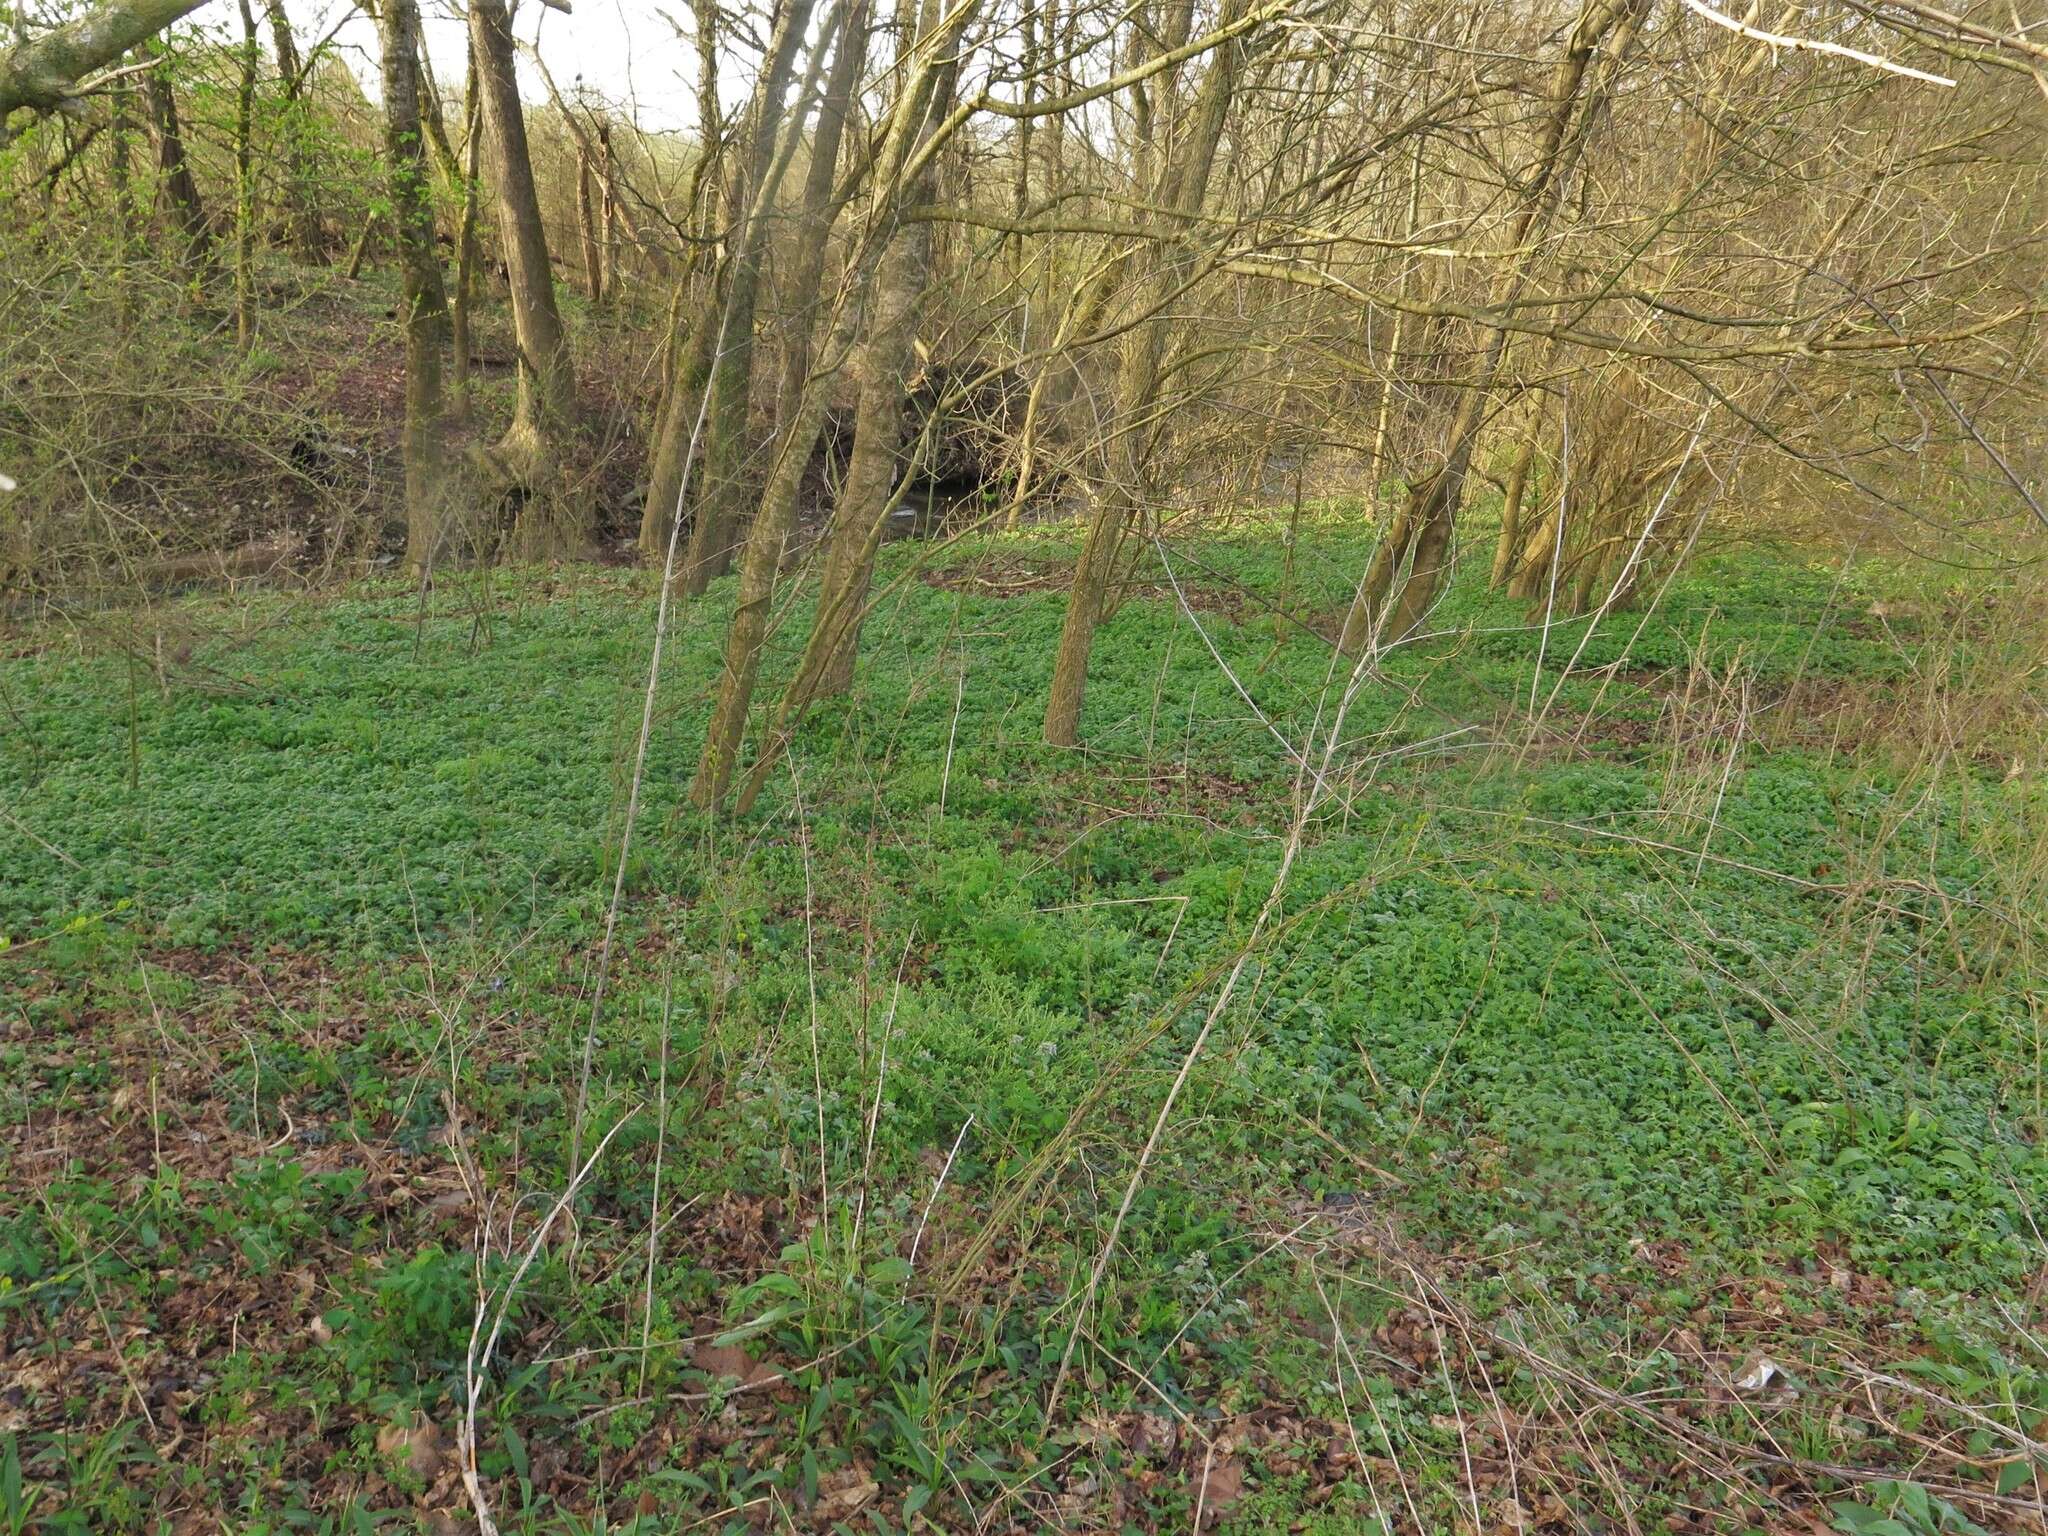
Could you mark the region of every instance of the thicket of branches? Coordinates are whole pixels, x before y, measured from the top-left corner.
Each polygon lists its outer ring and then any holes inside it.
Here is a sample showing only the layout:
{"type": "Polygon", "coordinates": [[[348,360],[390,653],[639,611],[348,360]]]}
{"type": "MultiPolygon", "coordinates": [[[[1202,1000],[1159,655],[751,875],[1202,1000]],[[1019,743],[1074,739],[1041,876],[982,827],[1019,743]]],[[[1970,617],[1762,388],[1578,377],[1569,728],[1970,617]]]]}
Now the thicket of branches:
{"type": "Polygon", "coordinates": [[[1694,551],[1737,532],[1808,533],[1983,563],[2019,558],[2042,526],[2045,40],[2007,8],[1857,2],[1739,17],[1698,0],[1583,0],[1460,7],[1350,0],[1050,0],[787,0],[767,11],[698,2],[687,21],[700,71],[694,134],[649,135],[630,104],[561,92],[539,57],[546,103],[519,100],[517,27],[500,0],[470,4],[468,78],[439,82],[424,62],[415,0],[381,0],[374,103],[327,39],[295,36],[281,8],[157,36],[190,3],[122,0],[92,35],[32,12],[0,72],[9,219],[0,330],[0,450],[23,489],[6,502],[0,560],[9,587],[41,591],[80,565],[131,570],[143,549],[188,554],[287,531],[324,551],[373,549],[388,509],[412,564],[574,550],[623,531],[686,598],[738,567],[725,674],[695,791],[702,804],[751,800],[792,723],[851,678],[877,543],[904,498],[939,494],[963,521],[1074,513],[1084,528],[1044,733],[1077,739],[1090,649],[1127,558],[1178,518],[1295,494],[1342,499],[1383,530],[1342,631],[1351,654],[1424,633],[1453,561],[1476,560],[1542,617],[1638,603],[1694,551]],[[401,294],[382,335],[404,335],[404,418],[385,478],[341,470],[318,386],[281,391],[264,347],[279,317],[369,264],[395,265],[401,294]],[[754,698],[776,593],[802,552],[819,593],[800,667],[776,702],[754,698]],[[279,487],[211,517],[191,512],[196,455],[227,484],[279,487]],[[491,355],[516,364],[511,392],[492,388],[491,355]]]}

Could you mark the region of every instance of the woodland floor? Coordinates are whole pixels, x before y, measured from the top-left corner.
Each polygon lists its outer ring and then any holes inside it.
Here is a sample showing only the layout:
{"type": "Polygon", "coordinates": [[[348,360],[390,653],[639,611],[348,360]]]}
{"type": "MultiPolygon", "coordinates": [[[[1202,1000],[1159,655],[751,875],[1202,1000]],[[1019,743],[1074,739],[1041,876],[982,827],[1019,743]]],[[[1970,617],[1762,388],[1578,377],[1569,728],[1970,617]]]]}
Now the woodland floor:
{"type": "Polygon", "coordinates": [[[1036,743],[1071,548],[1059,536],[889,548],[857,693],[813,718],[752,818],[711,825],[685,799],[732,584],[676,618],[602,1017],[592,999],[654,613],[647,574],[582,566],[317,595],[206,596],[0,640],[0,1529],[99,1532],[471,1530],[458,1441],[480,1284],[506,1316],[475,1410],[479,1483],[505,1531],[1907,1532],[2040,1531],[2048,1465],[2041,853],[2048,814],[2039,677],[2013,679],[1998,592],[1893,591],[1896,572],[1758,547],[1702,561],[1656,611],[1535,631],[1516,605],[1464,586],[1362,692],[1282,908],[1183,1088],[1090,1311],[1077,1302],[1159,1107],[1271,882],[1331,661],[1326,640],[1366,537],[1342,512],[1311,519],[1290,561],[1272,522],[1200,529],[1142,562],[1098,645],[1081,754],[1036,743]],[[557,1221],[587,1038],[591,1178],[557,1221]]]}

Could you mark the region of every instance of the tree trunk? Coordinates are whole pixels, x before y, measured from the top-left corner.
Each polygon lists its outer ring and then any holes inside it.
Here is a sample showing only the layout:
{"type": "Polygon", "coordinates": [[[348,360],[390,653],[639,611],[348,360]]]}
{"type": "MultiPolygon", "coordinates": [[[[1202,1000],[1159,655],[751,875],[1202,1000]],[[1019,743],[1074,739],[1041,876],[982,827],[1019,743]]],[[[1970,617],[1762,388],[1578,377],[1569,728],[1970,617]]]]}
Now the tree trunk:
{"type": "MultiPolygon", "coordinates": [[[[1237,40],[1219,48],[1203,80],[1186,132],[1160,173],[1155,205],[1165,211],[1134,285],[1135,313],[1148,316],[1127,341],[1111,420],[1122,428],[1110,450],[1108,473],[1081,550],[1061,632],[1043,726],[1044,741],[1055,746],[1077,745],[1093,638],[1106,606],[1111,574],[1125,527],[1139,505],[1149,466],[1150,435],[1134,426],[1152,409],[1164,363],[1169,321],[1157,314],[1192,272],[1193,252],[1176,240],[1186,220],[1202,210],[1231,104],[1242,75],[1245,47],[1237,40]]],[[[1229,26],[1245,15],[1247,0],[1226,0],[1218,25],[1229,26]]]]}
{"type": "Polygon", "coordinates": [[[202,0],[111,0],[89,12],[0,53],[0,143],[6,140],[5,119],[18,108],[55,111],[69,99],[71,87],[84,76],[109,65],[199,6],[202,0]]]}
{"type": "MultiPolygon", "coordinates": [[[[818,605],[801,675],[805,703],[845,692],[851,685],[876,551],[897,498],[906,386],[914,353],[918,304],[924,295],[932,264],[933,234],[928,222],[895,226],[898,209],[930,200],[936,179],[928,162],[898,194],[906,201],[888,208],[876,222],[887,242],[878,262],[869,296],[867,334],[860,349],[854,442],[850,462],[828,526],[818,605]]],[[[959,65],[951,43],[934,46],[937,59],[913,88],[928,102],[909,123],[903,164],[909,163],[929,137],[930,126],[952,100],[959,65]]],[[[920,22],[919,39],[930,40],[946,19],[939,3],[928,3],[920,22]]]]}
{"type": "MultiPolygon", "coordinates": [[[[930,166],[904,174],[921,159],[955,91],[959,40],[976,15],[976,0],[960,0],[948,10],[941,0],[928,0],[918,26],[916,45],[904,54],[915,61],[896,97],[872,169],[873,200],[868,212],[869,239],[861,253],[855,293],[864,281],[883,284],[883,272],[905,231],[899,220],[906,201],[923,195],[930,166]]],[[[823,578],[813,623],[797,671],[777,705],[773,723],[737,798],[736,811],[749,812],[791,731],[818,695],[820,684],[844,644],[848,630],[856,631],[866,602],[866,582],[832,584],[833,555],[827,551],[828,574],[823,578]]],[[[841,570],[866,571],[888,505],[870,509],[862,530],[849,491],[843,491],[828,538],[843,540],[837,563],[841,570]],[[852,539],[857,529],[863,534],[857,546],[852,539]]],[[[904,255],[905,270],[920,269],[929,257],[913,251],[904,255]]],[[[904,0],[899,17],[915,12],[914,0],[904,0]]],[[[864,359],[860,376],[864,385],[869,376],[864,359]]],[[[822,399],[814,407],[822,419],[822,399]]]]}
{"type": "MultiPolygon", "coordinates": [[[[802,484],[823,424],[827,400],[826,379],[811,377],[813,322],[806,311],[784,358],[777,398],[787,403],[768,478],[742,554],[737,598],[724,649],[724,667],[690,797],[701,808],[711,808],[725,799],[741,749],[784,550],[795,523],[802,484]]],[[[837,164],[848,108],[864,65],[870,21],[869,0],[851,0],[841,20],[837,50],[813,138],[811,160],[803,192],[798,240],[788,271],[790,291],[801,299],[819,289],[831,230],[840,205],[835,198],[837,164]]],[[[834,360],[851,342],[861,294],[848,294],[825,350],[834,360]]]]}
{"type": "MultiPolygon", "coordinates": [[[[708,380],[718,326],[714,316],[721,312],[719,283],[706,283],[704,301],[692,304],[689,289],[691,275],[687,268],[678,291],[668,346],[671,364],[660,405],[639,538],[641,557],[650,562],[664,562],[674,523],[684,510],[678,505],[702,392],[708,380]]],[[[698,59],[697,99],[699,150],[688,185],[688,218],[697,236],[707,240],[716,218],[730,216],[713,210],[723,157],[723,131],[717,96],[716,6],[709,0],[692,0],[698,59]]]]}
{"type": "Polygon", "coordinates": [[[579,148],[577,159],[577,202],[578,228],[586,291],[593,307],[602,307],[606,298],[602,249],[598,229],[598,214],[594,175],[589,155],[579,148]]]}
{"type": "Polygon", "coordinates": [[[384,0],[380,20],[386,149],[395,238],[402,279],[402,311],[406,356],[406,407],[403,448],[406,477],[408,562],[422,575],[432,570],[441,542],[443,464],[441,350],[446,338],[447,308],[438,260],[422,128],[418,55],[419,20],[416,0],[384,0]]]}
{"type": "MultiPolygon", "coordinates": [[[[671,339],[678,346],[663,399],[653,453],[649,462],[649,486],[642,514],[639,543],[642,558],[657,563],[663,561],[676,519],[682,515],[680,500],[698,414],[698,401],[710,375],[717,338],[718,295],[714,286],[687,333],[671,339]]],[[[678,315],[689,309],[687,294],[679,295],[678,315]]]]}
{"type": "Polygon", "coordinates": [[[870,306],[869,332],[860,353],[853,451],[828,531],[819,598],[821,630],[828,639],[813,685],[814,697],[834,697],[850,688],[875,553],[887,518],[896,506],[907,378],[913,356],[918,308],[929,278],[933,241],[928,222],[905,226],[892,241],[876,275],[870,306]]]}
{"type": "Polygon", "coordinates": [[[111,166],[117,222],[115,274],[118,322],[124,334],[133,318],[133,262],[140,247],[141,217],[135,195],[133,178],[131,96],[126,90],[115,90],[111,102],[111,166]]]}
{"type": "Polygon", "coordinates": [[[303,97],[304,69],[288,15],[281,0],[267,0],[266,8],[278,70],[282,100],[279,127],[285,165],[282,198],[286,236],[295,257],[306,265],[324,263],[327,258],[326,240],[314,202],[316,175],[308,150],[309,126],[303,97]]]}
{"type": "Polygon", "coordinates": [[[754,354],[754,325],[764,256],[772,224],[771,207],[778,164],[776,151],[785,97],[812,8],[810,0],[785,0],[750,114],[751,134],[744,161],[736,168],[730,205],[734,219],[727,284],[716,327],[724,338],[710,369],[702,490],[683,581],[685,594],[696,596],[728,569],[747,485],[745,477],[754,354]]]}
{"type": "Polygon", "coordinates": [[[465,130],[461,200],[457,241],[457,267],[451,307],[452,368],[456,409],[466,417],[470,408],[470,392],[473,351],[471,325],[480,244],[477,231],[480,188],[481,106],[473,46],[470,50],[464,101],[465,130]]]}
{"type": "Polygon", "coordinates": [[[189,166],[174,96],[159,52],[159,64],[142,75],[144,93],[156,139],[157,151],[159,196],[184,239],[183,263],[190,277],[198,278],[211,252],[211,235],[200,194],[189,166]]]}
{"type": "Polygon", "coordinates": [[[1501,523],[1489,583],[1489,590],[1499,591],[1511,576],[1515,557],[1519,552],[1522,540],[1521,517],[1529,477],[1536,454],[1541,427],[1540,420],[1530,426],[1513,464],[1504,493],[1501,523]]]}
{"type": "Polygon", "coordinates": [[[1559,544],[1559,520],[1563,513],[1561,486],[1559,501],[1550,508],[1523,540],[1519,556],[1509,576],[1507,589],[1510,596],[1519,601],[1532,600],[1545,591],[1559,544]]]}
{"type": "Polygon", "coordinates": [[[618,194],[617,171],[611,126],[608,120],[600,119],[596,131],[599,147],[599,168],[601,203],[600,219],[602,247],[601,283],[605,293],[616,296],[619,286],[621,206],[618,194]]]}
{"type": "Polygon", "coordinates": [[[560,436],[573,417],[574,383],[564,330],[559,313],[514,66],[514,44],[505,0],[471,0],[470,27],[483,114],[494,152],[500,219],[519,354],[518,386],[513,424],[497,450],[497,458],[517,483],[532,487],[552,477],[560,436]]]}
{"type": "Polygon", "coordinates": [[[352,247],[344,272],[345,280],[352,281],[356,280],[367,261],[369,252],[382,219],[374,212],[365,222],[352,247]]]}
{"type": "Polygon", "coordinates": [[[249,0],[240,0],[239,6],[244,32],[238,81],[235,147],[237,196],[235,271],[237,344],[244,353],[253,345],[256,327],[254,286],[255,188],[253,157],[254,103],[259,53],[257,25],[249,0]]]}
{"type": "MultiPolygon", "coordinates": [[[[1388,347],[1386,371],[1382,386],[1368,471],[1368,512],[1376,521],[1379,509],[1381,486],[1386,476],[1387,458],[1395,383],[1400,371],[1400,354],[1408,316],[1406,310],[1397,310],[1388,347]]],[[[1412,240],[1419,225],[1422,173],[1423,140],[1418,138],[1415,148],[1406,223],[1405,238],[1412,240]]],[[[1413,260],[1403,263],[1397,292],[1404,298],[1409,289],[1414,267],[1413,260]]]]}
{"type": "MultiPolygon", "coordinates": [[[[1427,610],[1449,569],[1448,552],[1477,436],[1485,415],[1485,397],[1499,373],[1509,333],[1495,328],[1469,382],[1446,441],[1444,466],[1411,489],[1402,517],[1406,548],[1384,539],[1347,615],[1340,646],[1352,654],[1374,634],[1394,643],[1408,636],[1427,610]],[[1409,571],[1396,600],[1392,584],[1406,557],[1409,571]],[[1378,621],[1392,602],[1391,620],[1383,626],[1378,621]]],[[[1507,309],[1523,293],[1599,106],[1636,37],[1648,5],[1647,0],[1582,0],[1581,10],[1550,87],[1551,105],[1508,246],[1514,254],[1492,288],[1493,307],[1507,309]]]]}

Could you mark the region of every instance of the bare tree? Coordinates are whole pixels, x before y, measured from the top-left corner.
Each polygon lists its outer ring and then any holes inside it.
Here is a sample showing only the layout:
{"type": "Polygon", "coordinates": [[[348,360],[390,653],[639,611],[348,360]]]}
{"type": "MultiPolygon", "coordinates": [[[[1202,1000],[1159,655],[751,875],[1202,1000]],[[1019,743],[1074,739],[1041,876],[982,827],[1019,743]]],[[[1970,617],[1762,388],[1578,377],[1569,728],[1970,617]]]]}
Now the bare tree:
{"type": "Polygon", "coordinates": [[[431,569],[440,548],[444,469],[442,355],[448,333],[448,308],[437,251],[422,120],[417,0],[382,0],[380,24],[385,133],[393,223],[401,276],[401,300],[406,359],[406,389],[403,452],[405,459],[408,563],[423,575],[431,569]]]}
{"type": "Polygon", "coordinates": [[[518,392],[513,425],[493,453],[501,468],[529,488],[544,483],[558,470],[563,436],[574,415],[574,379],[566,335],[559,313],[522,107],[517,90],[511,22],[504,0],[470,0],[470,32],[483,119],[491,140],[503,239],[519,353],[518,392]]]}
{"type": "Polygon", "coordinates": [[[821,377],[811,377],[818,307],[805,301],[822,280],[833,222],[846,198],[837,181],[839,156],[850,105],[866,59],[871,21],[869,0],[847,0],[839,9],[836,47],[830,75],[820,107],[799,212],[796,245],[790,261],[789,288],[801,307],[785,356],[777,395],[785,418],[770,448],[770,471],[742,553],[738,593],[725,644],[720,683],[691,793],[694,803],[710,808],[725,799],[744,737],[777,578],[794,525],[804,478],[816,447],[827,404],[827,378],[850,343],[851,324],[859,312],[858,292],[842,295],[839,326],[827,346],[821,377]]]}
{"type": "MultiPolygon", "coordinates": [[[[1185,237],[1189,220],[1202,210],[1233,99],[1244,73],[1244,45],[1233,40],[1219,48],[1209,65],[1181,140],[1169,152],[1151,187],[1150,205],[1161,209],[1160,226],[1142,252],[1131,285],[1136,326],[1126,339],[1124,360],[1118,376],[1113,414],[1120,433],[1106,448],[1104,481],[1081,548],[1062,630],[1044,720],[1044,737],[1050,745],[1077,743],[1089,655],[1107,597],[1120,539],[1145,493],[1151,431],[1143,419],[1153,409],[1171,328],[1156,315],[1189,280],[1199,257],[1185,237]]],[[[1147,122],[1136,157],[1141,168],[1159,151],[1151,142],[1159,136],[1147,122]]],[[[1248,0],[1227,0],[1221,23],[1227,29],[1247,15],[1248,0]]]]}
{"type": "Polygon", "coordinates": [[[773,201],[790,155],[776,153],[779,143],[793,150],[795,135],[782,133],[785,98],[812,9],[810,0],[784,0],[749,113],[745,150],[733,167],[734,183],[726,204],[735,214],[720,300],[700,316],[700,328],[715,329],[720,339],[710,359],[704,445],[703,492],[693,528],[682,584],[687,595],[697,595],[729,566],[743,498],[754,363],[755,318],[773,201]]]}

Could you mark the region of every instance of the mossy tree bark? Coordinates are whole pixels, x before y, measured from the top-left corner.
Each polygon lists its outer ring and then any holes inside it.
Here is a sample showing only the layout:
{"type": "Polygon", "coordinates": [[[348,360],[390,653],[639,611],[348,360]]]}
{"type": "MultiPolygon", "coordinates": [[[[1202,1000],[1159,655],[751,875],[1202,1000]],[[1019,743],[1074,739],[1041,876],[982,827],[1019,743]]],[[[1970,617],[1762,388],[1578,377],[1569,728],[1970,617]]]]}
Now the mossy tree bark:
{"type": "Polygon", "coordinates": [[[380,22],[385,143],[395,239],[401,274],[406,363],[406,405],[403,440],[406,486],[408,562],[422,575],[432,570],[442,539],[445,456],[443,434],[442,350],[448,333],[447,305],[438,258],[421,119],[417,0],[383,0],[380,22]]]}
{"type": "MultiPolygon", "coordinates": [[[[726,641],[720,683],[691,795],[693,802],[708,809],[725,799],[743,741],[785,546],[794,527],[803,482],[823,425],[830,376],[853,338],[860,294],[847,295],[824,349],[826,367],[813,377],[813,321],[805,314],[783,359],[777,397],[786,403],[784,423],[773,444],[770,472],[740,559],[739,590],[726,641]]],[[[800,204],[798,237],[789,268],[790,291],[801,296],[816,291],[822,277],[831,230],[842,201],[836,194],[837,163],[850,103],[865,62],[871,16],[868,0],[849,0],[839,22],[839,40],[812,143],[812,155],[800,204]]]]}
{"type": "Polygon", "coordinates": [[[203,0],[111,0],[64,24],[0,52],[0,143],[6,139],[5,119],[19,108],[50,112],[64,108],[71,100],[71,89],[83,76],[117,62],[122,56],[195,9],[203,0]]]}
{"type": "Polygon", "coordinates": [[[501,468],[528,490],[541,487],[557,473],[562,438],[574,416],[574,383],[571,360],[559,311],[514,66],[514,44],[505,0],[471,0],[470,29],[484,122],[492,144],[500,219],[519,356],[518,383],[513,425],[495,451],[501,468]]]}

